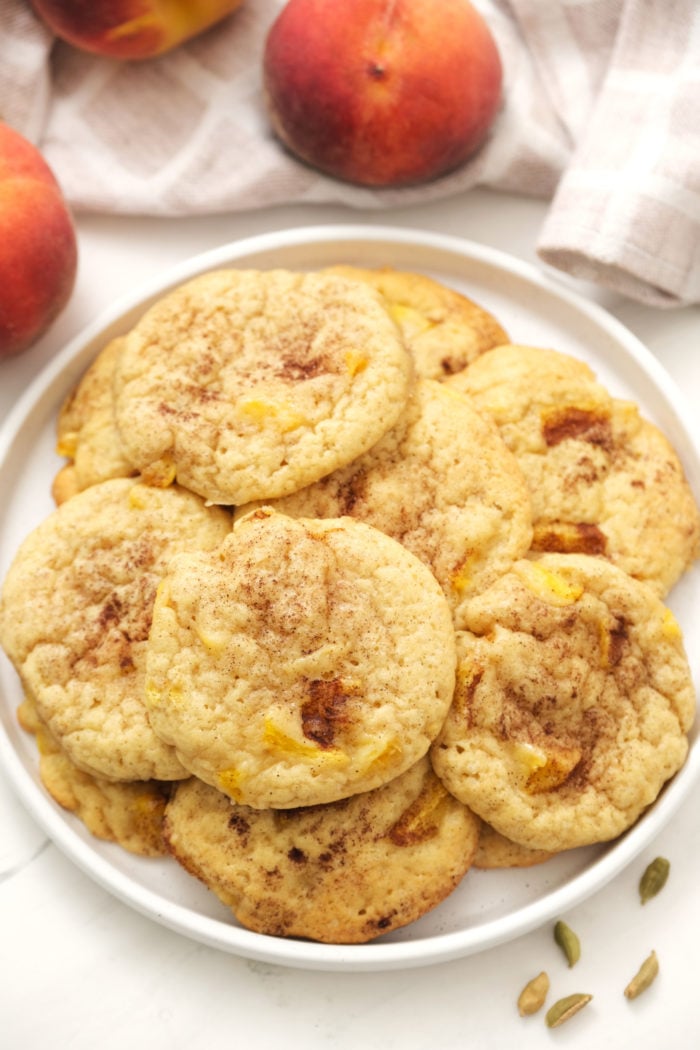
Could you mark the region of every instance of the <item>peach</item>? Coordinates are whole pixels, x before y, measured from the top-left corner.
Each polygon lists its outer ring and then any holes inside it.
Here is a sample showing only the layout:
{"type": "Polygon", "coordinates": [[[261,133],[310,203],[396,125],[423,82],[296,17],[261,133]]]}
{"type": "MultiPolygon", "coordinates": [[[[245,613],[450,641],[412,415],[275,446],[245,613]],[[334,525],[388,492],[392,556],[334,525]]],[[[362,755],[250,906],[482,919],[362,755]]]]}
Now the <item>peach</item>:
{"type": "Polygon", "coordinates": [[[0,123],[0,357],[18,353],[30,347],[50,326],[69,300],[73,289],[77,268],[77,242],[72,217],[55,177],[38,150],[9,126],[0,123]]]}
{"type": "Polygon", "coordinates": [[[273,129],[285,145],[308,164],[345,181],[372,186],[391,186],[428,181],[457,168],[482,144],[500,108],[503,64],[487,23],[467,0],[334,0],[289,0],[270,28],[265,44],[263,70],[267,104],[273,129]]]}
{"type": "Polygon", "coordinates": [[[34,11],[59,38],[82,50],[116,59],[146,59],[163,53],[206,30],[239,7],[243,0],[31,0],[34,11]]]}

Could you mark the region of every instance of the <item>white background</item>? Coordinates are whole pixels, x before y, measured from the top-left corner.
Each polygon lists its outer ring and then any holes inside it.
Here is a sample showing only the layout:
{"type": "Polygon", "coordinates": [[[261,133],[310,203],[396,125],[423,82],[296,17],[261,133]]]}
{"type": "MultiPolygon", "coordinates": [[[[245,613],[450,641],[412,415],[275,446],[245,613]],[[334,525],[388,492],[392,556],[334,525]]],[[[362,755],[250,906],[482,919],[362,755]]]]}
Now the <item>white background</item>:
{"type": "MultiPolygon", "coordinates": [[[[696,816],[700,789],[697,785],[658,839],[606,887],[562,917],[578,932],[582,943],[582,960],[570,971],[553,941],[551,924],[507,944],[449,963],[386,973],[322,973],[289,969],[245,960],[197,944],[138,914],[106,893],[66,860],[22,807],[0,769],[0,1045],[4,1050],[148,1048],[152,1050],[210,1050],[227,1045],[275,1050],[281,1046],[317,1050],[322,1047],[417,1050],[551,1046],[683,1050],[698,1044],[696,956],[700,932],[700,822],[696,816]],[[566,1025],[549,1032],[541,1014],[522,1020],[514,1006],[522,985],[543,968],[553,981],[549,1001],[577,990],[594,994],[593,1003],[566,1025]],[[646,863],[659,853],[671,859],[671,876],[664,891],[642,909],[636,887],[646,863]],[[622,989],[651,949],[657,950],[662,970],[652,989],[633,1003],[623,998],[622,989]]],[[[72,301],[48,335],[28,353],[0,364],[0,420],[51,356],[117,298],[193,254],[256,233],[320,223],[377,223],[456,234],[536,263],[534,245],[546,211],[543,203],[476,189],[443,202],[380,213],[315,206],[279,208],[242,214],[175,220],[83,216],[77,219],[81,265],[72,301]]],[[[693,404],[700,393],[700,308],[662,313],[588,286],[573,285],[602,304],[644,341],[693,404]]]]}

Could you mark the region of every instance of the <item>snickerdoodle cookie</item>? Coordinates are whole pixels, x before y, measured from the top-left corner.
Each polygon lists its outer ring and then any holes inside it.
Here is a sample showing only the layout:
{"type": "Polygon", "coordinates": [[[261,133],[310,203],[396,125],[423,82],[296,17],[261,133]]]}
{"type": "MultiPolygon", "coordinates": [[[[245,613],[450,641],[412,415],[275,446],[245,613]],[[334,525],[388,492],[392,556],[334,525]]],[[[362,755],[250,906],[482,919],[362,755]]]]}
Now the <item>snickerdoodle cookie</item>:
{"type": "Polygon", "coordinates": [[[532,538],[530,498],[522,473],[491,420],[480,415],[467,397],[433,380],[419,380],[401,421],[365,455],[313,485],[272,503],[276,509],[288,515],[324,518],[348,515],[366,522],[402,543],[428,566],[442,586],[458,624],[462,603],[492,582],[528,551],[532,538]]]}
{"type": "Polygon", "coordinates": [[[673,616],[653,591],[604,559],[586,555],[546,554],[520,561],[485,593],[474,598],[465,614],[465,631],[458,633],[458,682],[451,711],[431,751],[434,768],[449,790],[504,836],[530,848],[556,851],[610,839],[625,831],[656,798],[664,783],[682,766],[688,749],[687,733],[694,717],[695,695],[680,629],[673,616]]]}
{"type": "Polygon", "coordinates": [[[449,286],[426,275],[389,268],[367,269],[347,265],[334,267],[326,271],[365,281],[379,290],[415,359],[417,375],[438,380],[459,372],[486,350],[509,341],[509,337],[497,319],[481,306],[449,286]]]}
{"type": "Polygon", "coordinates": [[[364,943],[415,920],[444,899],[454,889],[471,865],[478,838],[479,820],[444,789],[424,758],[386,785],[335,803],[287,810],[256,810],[232,803],[224,794],[194,778],[179,784],[166,810],[165,833],[172,853],[188,871],[200,878],[233,912],[243,926],[266,935],[303,937],[329,943],[364,943]]]}
{"type": "Polygon", "coordinates": [[[146,700],[154,729],[193,774],[230,795],[235,801],[258,808],[286,808],[328,802],[376,787],[403,772],[424,754],[440,728],[453,696],[455,665],[454,631],[447,601],[430,571],[404,547],[374,528],[350,518],[322,520],[296,519],[263,508],[239,520],[230,536],[215,552],[175,557],[158,591],[148,646],[146,700]]]}
{"type": "Polygon", "coordinates": [[[18,719],[25,730],[35,735],[39,754],[39,773],[42,784],[56,803],[76,816],[93,836],[116,843],[128,851],[143,856],[163,856],[167,852],[163,835],[163,820],[171,786],[157,781],[131,782],[114,782],[95,777],[79,769],[65,754],[38,715],[34,701],[26,697],[18,709],[18,719]]]}
{"type": "Polygon", "coordinates": [[[477,407],[493,417],[507,446],[514,454],[531,490],[535,551],[582,552],[606,557],[636,578],[646,581],[662,598],[700,553],[700,513],[677,454],[659,428],[641,416],[635,404],[612,397],[584,362],[550,349],[512,345],[490,350],[448,383],[472,396],[477,407]]]}
{"type": "Polygon", "coordinates": [[[60,504],[76,493],[92,485],[113,478],[134,476],[137,472],[125,455],[114,420],[112,386],[115,365],[123,343],[123,338],[115,338],[102,349],[63,404],[57,420],[57,453],[70,461],[59,472],[54,480],[52,491],[56,503],[60,504]]]}
{"type": "Polygon", "coordinates": [[[473,862],[474,868],[485,870],[495,870],[507,868],[525,868],[534,866],[549,860],[556,854],[552,851],[531,849],[503,836],[487,823],[482,820],[479,835],[478,847],[473,862]]]}
{"type": "Polygon", "coordinates": [[[5,578],[0,605],[0,640],[44,722],[70,760],[85,771],[110,780],[176,779],[186,774],[172,748],[160,740],[151,727],[143,700],[145,651],[156,588],[173,555],[180,551],[215,548],[232,528],[230,514],[221,508],[207,507],[199,497],[176,487],[156,489],[127,479],[113,479],[88,488],[59,506],[23,541],[5,578]]]}
{"type": "Polygon", "coordinates": [[[173,479],[212,502],[231,505],[283,495],[312,482],[366,451],[395,423],[402,411],[413,380],[413,361],[378,292],[362,282],[327,274],[272,271],[228,270],[208,272],[175,289],[151,307],[126,337],[115,371],[115,417],[125,452],[146,478],[173,479]]]}

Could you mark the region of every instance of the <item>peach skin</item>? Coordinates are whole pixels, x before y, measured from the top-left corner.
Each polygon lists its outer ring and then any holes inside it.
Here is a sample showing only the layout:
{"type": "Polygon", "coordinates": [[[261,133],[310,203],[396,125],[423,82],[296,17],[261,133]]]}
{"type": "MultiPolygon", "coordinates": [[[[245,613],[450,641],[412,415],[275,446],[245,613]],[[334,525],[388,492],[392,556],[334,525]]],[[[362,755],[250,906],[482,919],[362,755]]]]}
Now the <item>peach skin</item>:
{"type": "Polygon", "coordinates": [[[77,242],[72,218],[55,177],[37,149],[9,126],[0,123],[0,357],[18,353],[28,348],[46,331],[67,303],[73,289],[77,268],[77,242]]]}
{"type": "Polygon", "coordinates": [[[498,50],[487,23],[467,0],[354,0],[350,4],[332,0],[289,0],[269,30],[264,53],[264,76],[267,104],[273,129],[288,148],[307,163],[327,173],[350,182],[372,186],[391,186],[428,181],[457,168],[482,144],[494,120],[501,102],[502,66],[498,50]]]}
{"type": "Polygon", "coordinates": [[[241,6],[242,0],[30,0],[34,11],[58,37],[81,50],[116,59],[147,59],[164,53],[204,31],[241,6]]]}

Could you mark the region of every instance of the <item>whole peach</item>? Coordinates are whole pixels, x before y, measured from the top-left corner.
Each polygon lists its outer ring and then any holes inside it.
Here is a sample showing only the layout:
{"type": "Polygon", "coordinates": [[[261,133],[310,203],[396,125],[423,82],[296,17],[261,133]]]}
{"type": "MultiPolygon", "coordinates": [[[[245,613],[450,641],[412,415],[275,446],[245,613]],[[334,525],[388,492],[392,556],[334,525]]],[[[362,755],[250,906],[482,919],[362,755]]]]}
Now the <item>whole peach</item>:
{"type": "Polygon", "coordinates": [[[143,59],[162,54],[210,27],[240,6],[243,0],[30,0],[35,12],[58,37],[78,48],[98,55],[119,59],[143,59]]]}
{"type": "Polygon", "coordinates": [[[391,186],[431,180],[459,166],[482,144],[494,120],[501,102],[502,66],[497,46],[485,21],[467,0],[303,0],[289,0],[269,30],[264,51],[263,72],[268,110],[274,130],[287,147],[310,165],[346,181],[373,186],[391,186]]]}
{"type": "Polygon", "coordinates": [[[9,126],[0,123],[0,357],[18,353],[28,348],[46,331],[67,303],[73,289],[77,270],[77,243],[72,217],[54,175],[37,149],[9,126]]]}

